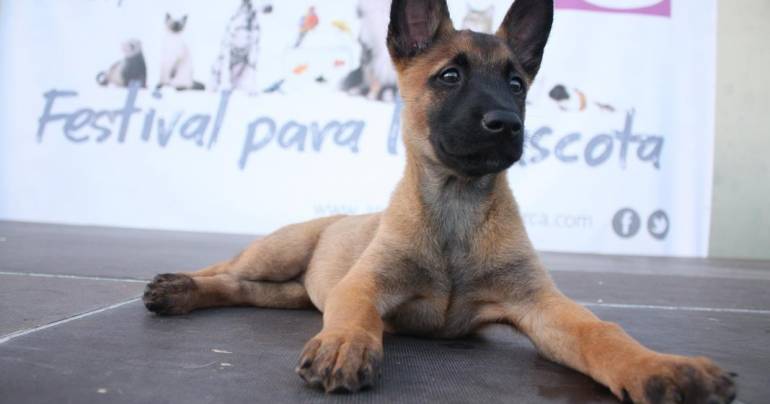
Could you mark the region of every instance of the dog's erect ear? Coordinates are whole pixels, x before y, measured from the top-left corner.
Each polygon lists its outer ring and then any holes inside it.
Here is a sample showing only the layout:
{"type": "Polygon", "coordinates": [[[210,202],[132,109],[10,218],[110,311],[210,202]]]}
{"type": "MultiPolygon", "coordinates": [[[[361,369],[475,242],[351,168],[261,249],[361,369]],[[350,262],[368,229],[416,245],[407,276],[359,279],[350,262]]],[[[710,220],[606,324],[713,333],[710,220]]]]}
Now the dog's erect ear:
{"type": "Polygon", "coordinates": [[[446,0],[392,0],[387,43],[390,54],[394,61],[403,60],[420,54],[443,36],[449,34],[454,31],[450,17],[446,0]]]}
{"type": "Polygon", "coordinates": [[[505,17],[496,35],[506,41],[513,50],[528,75],[533,79],[538,72],[552,24],[554,9],[553,0],[515,0],[505,17]]]}
{"type": "Polygon", "coordinates": [[[171,17],[169,13],[166,13],[165,17],[165,21],[168,22],[171,20],[171,17]]]}

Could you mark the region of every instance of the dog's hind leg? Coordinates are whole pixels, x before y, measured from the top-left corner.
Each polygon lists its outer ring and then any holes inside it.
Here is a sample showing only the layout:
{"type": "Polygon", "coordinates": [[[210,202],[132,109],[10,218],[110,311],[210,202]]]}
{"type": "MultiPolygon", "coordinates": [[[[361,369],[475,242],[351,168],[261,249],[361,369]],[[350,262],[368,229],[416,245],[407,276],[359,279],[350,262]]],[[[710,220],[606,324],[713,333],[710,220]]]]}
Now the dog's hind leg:
{"type": "Polygon", "coordinates": [[[288,226],[252,243],[247,249],[233,259],[194,272],[158,275],[146,287],[143,300],[148,310],[164,315],[183,314],[199,308],[244,305],[275,308],[303,308],[311,305],[307,292],[299,279],[306,269],[322,231],[343,216],[335,216],[288,226]]]}

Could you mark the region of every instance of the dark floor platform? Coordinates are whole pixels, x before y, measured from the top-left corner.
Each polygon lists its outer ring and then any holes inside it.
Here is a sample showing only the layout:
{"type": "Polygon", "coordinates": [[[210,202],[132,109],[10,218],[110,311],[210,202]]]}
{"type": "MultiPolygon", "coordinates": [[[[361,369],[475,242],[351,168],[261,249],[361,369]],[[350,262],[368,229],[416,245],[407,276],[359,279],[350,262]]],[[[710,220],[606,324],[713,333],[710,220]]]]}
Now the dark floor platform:
{"type": "MultiPolygon", "coordinates": [[[[527,339],[501,326],[488,328],[473,338],[453,341],[387,336],[385,343],[386,353],[382,379],[376,388],[357,395],[329,396],[304,386],[292,370],[303,343],[320,329],[320,314],[310,311],[283,311],[243,308],[208,310],[181,317],[163,318],[147,313],[138,300],[144,281],[159,272],[191,270],[234,255],[254,237],[0,222],[0,403],[174,402],[197,403],[246,402],[288,403],[293,402],[592,403],[615,402],[608,391],[586,377],[540,358],[527,339]]],[[[725,368],[738,373],[739,403],[761,403],[770,401],[770,262],[594,256],[544,253],[543,258],[564,293],[587,305],[603,318],[620,323],[632,335],[651,348],[673,353],[710,356],[725,368]]]]}

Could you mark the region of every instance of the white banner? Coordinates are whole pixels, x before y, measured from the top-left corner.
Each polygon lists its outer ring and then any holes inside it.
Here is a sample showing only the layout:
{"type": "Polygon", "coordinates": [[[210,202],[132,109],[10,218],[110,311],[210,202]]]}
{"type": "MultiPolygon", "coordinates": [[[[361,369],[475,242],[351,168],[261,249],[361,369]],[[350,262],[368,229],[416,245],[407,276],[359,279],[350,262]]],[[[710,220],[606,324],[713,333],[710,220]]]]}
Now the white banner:
{"type": "MultiPolygon", "coordinates": [[[[288,223],[336,213],[360,213],[383,209],[403,170],[396,89],[384,42],[389,0],[230,0],[226,1],[78,0],[0,1],[0,219],[223,232],[266,233],[288,223]]],[[[716,1],[712,0],[558,0],[554,27],[540,74],[529,96],[525,156],[508,174],[535,246],[542,250],[650,255],[705,256],[708,248],[714,121],[716,1]]],[[[488,31],[495,29],[510,5],[509,1],[461,0],[448,2],[456,26],[488,31]]]]}

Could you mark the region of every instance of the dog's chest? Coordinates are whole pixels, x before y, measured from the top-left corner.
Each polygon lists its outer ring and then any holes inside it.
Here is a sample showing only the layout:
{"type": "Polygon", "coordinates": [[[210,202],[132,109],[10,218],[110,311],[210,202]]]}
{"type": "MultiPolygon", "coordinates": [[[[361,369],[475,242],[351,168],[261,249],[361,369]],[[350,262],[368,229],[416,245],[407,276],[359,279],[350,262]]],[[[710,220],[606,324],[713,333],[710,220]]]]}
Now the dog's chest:
{"type": "Polygon", "coordinates": [[[481,319],[478,314],[484,304],[488,304],[490,297],[495,295],[493,283],[490,279],[489,272],[481,268],[454,266],[427,268],[414,264],[384,282],[387,290],[394,291],[392,303],[382,316],[392,331],[406,334],[445,337],[455,337],[471,333],[479,324],[481,319]]]}
{"type": "Polygon", "coordinates": [[[445,337],[456,337],[473,331],[482,321],[479,313],[490,301],[499,301],[502,295],[500,285],[510,285],[515,275],[511,265],[501,265],[506,259],[495,259],[506,255],[496,250],[485,227],[490,207],[487,199],[493,185],[490,179],[481,179],[474,183],[463,182],[455,179],[447,181],[439,187],[423,189],[423,201],[426,207],[426,223],[415,243],[421,247],[415,249],[413,257],[406,260],[381,278],[383,290],[389,291],[392,298],[383,316],[393,331],[404,333],[445,337]]]}

